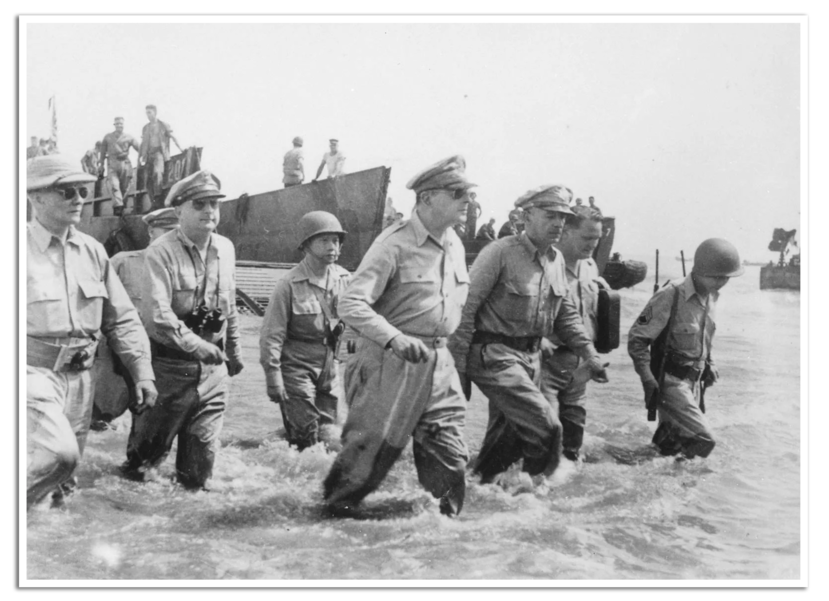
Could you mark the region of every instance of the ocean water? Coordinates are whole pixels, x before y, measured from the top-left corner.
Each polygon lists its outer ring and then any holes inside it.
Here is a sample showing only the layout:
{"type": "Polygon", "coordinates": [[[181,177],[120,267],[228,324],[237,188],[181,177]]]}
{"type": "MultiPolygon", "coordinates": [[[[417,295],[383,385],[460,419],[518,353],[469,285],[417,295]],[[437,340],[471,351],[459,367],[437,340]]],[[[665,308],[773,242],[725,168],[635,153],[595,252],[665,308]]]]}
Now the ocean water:
{"type": "MultiPolygon", "coordinates": [[[[479,485],[470,476],[465,508],[458,520],[440,516],[436,502],[417,483],[410,446],[379,490],[366,498],[360,519],[334,519],[323,516],[321,484],[334,458],[319,446],[298,454],[283,441],[278,407],[268,402],[258,356],[259,317],[243,315],[245,371],[234,380],[211,492],[190,493],[171,483],[173,454],[152,483],[134,483],[119,476],[130,417],[118,418],[118,431],[92,432],[78,476],[79,489],[63,512],[39,505],[25,515],[25,573],[30,580],[511,580],[515,581],[782,580],[801,578],[800,293],[759,290],[759,267],[748,267],[745,276],[731,281],[721,294],[714,351],[722,380],[706,394],[707,413],[719,443],[709,458],[682,462],[655,456],[649,442],[656,424],[647,422],[641,388],[626,352],[627,330],[651,294],[653,280],[623,291],[622,344],[609,355],[609,384],[591,384],[583,464],[565,464],[546,486],[522,495],[496,485],[479,485]]],[[[476,390],[468,407],[466,437],[472,456],[479,450],[487,419],[486,399],[476,390]]],[[[662,275],[679,275],[679,263],[662,267],[662,275]]],[[[507,485],[518,477],[514,471],[506,475],[507,485]]]]}

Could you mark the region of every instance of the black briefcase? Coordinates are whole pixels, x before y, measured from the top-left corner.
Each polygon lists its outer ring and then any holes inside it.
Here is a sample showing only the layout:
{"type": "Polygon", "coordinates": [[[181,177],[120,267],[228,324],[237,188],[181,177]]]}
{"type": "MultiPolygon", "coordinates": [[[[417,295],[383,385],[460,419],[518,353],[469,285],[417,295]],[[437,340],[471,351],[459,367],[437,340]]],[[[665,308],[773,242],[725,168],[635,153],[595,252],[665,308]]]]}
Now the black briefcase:
{"type": "Polygon", "coordinates": [[[598,328],[596,333],[597,337],[595,343],[596,350],[600,353],[607,353],[619,347],[620,341],[620,329],[621,299],[618,292],[610,290],[599,284],[597,315],[598,328]]]}

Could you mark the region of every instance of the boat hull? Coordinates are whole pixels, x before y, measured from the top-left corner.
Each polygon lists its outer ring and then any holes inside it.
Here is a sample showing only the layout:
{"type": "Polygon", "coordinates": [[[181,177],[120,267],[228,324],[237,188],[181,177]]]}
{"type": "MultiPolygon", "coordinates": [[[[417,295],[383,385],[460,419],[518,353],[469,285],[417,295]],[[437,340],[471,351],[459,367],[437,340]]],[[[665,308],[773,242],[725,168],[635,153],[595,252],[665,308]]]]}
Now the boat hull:
{"type": "Polygon", "coordinates": [[[760,270],[760,289],[783,289],[800,290],[800,266],[784,265],[765,265],[760,270]]]}

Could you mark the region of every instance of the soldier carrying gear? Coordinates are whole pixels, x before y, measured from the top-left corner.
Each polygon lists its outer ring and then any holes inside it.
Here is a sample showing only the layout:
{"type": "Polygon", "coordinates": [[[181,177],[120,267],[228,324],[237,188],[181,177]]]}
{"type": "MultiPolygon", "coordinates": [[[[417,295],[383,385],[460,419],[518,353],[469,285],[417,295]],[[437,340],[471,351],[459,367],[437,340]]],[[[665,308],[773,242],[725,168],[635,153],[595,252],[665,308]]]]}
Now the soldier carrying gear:
{"type": "Polygon", "coordinates": [[[711,351],[716,319],[716,304],[720,290],[732,278],[744,273],[736,248],[726,240],[714,238],[705,241],[696,249],[693,271],[683,280],[675,280],[666,285],[651,298],[629,332],[628,351],[640,376],[647,402],[654,398],[658,409],[659,425],[652,439],[663,455],[681,454],[688,458],[708,456],[715,446],[714,438],[704,414],[703,394],[705,389],[717,381],[718,373],[711,356],[711,351]],[[652,365],[654,358],[661,367],[656,374],[652,365]]]}
{"type": "Polygon", "coordinates": [[[337,341],[344,328],[337,316],[337,304],[350,276],[345,269],[336,264],[346,233],[335,215],[324,211],[313,211],[303,216],[298,224],[300,249],[305,253],[304,259],[278,282],[271,296],[265,316],[260,338],[260,361],[265,372],[268,396],[273,403],[279,403],[288,440],[301,450],[321,441],[330,448],[336,446],[339,436],[337,425],[337,405],[341,390],[336,362],[337,341]]]}

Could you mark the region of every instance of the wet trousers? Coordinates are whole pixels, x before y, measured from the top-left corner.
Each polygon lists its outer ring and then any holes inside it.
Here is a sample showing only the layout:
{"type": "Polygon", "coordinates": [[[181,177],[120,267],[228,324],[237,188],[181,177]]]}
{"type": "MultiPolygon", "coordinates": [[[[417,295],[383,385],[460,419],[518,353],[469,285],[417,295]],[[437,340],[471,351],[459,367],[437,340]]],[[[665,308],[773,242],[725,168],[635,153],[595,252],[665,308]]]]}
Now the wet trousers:
{"type": "Polygon", "coordinates": [[[708,422],[700,408],[700,382],[679,379],[669,374],[665,374],[658,407],[659,425],[653,437],[653,443],[657,445],[663,455],[672,455],[682,452],[688,459],[696,456],[707,457],[716,445],[708,422]]]}
{"type": "Polygon", "coordinates": [[[56,372],[51,369],[27,366],[27,506],[35,503],[70,479],[81,458],[88,433],[91,416],[94,381],[90,370],[75,372],[56,372]]]}
{"type": "Polygon", "coordinates": [[[547,399],[540,389],[541,377],[540,352],[529,353],[515,350],[501,343],[471,344],[466,374],[489,400],[489,421],[482,446],[473,470],[480,475],[482,483],[488,483],[518,460],[523,458],[523,470],[532,476],[543,473],[551,475],[558,465],[561,452],[562,427],[559,420],[557,403],[554,397],[547,399]]]}
{"type": "Polygon", "coordinates": [[[345,375],[346,396],[349,410],[342,437],[343,447],[324,483],[325,498],[330,505],[355,505],[379,486],[412,437],[415,464],[421,485],[435,497],[441,499],[441,510],[447,513],[458,514],[462,507],[465,493],[465,470],[468,454],[463,437],[466,405],[452,357],[445,345],[434,349],[425,363],[410,363],[396,356],[393,352],[365,339],[357,341],[357,350],[347,363],[345,375]]]}
{"type": "Polygon", "coordinates": [[[119,207],[124,205],[124,196],[128,191],[133,175],[133,170],[130,160],[122,161],[110,161],[108,164],[108,174],[107,178],[113,200],[114,206],[119,207]]]}
{"type": "Polygon", "coordinates": [[[133,417],[127,448],[127,462],[124,467],[128,473],[139,474],[162,463],[170,451],[174,440],[178,437],[176,464],[177,479],[185,486],[191,488],[203,488],[212,476],[213,464],[220,445],[219,440],[228,393],[228,374],[225,364],[214,365],[154,357],[152,363],[159,394],[155,406],[133,417]]]}
{"type": "Polygon", "coordinates": [[[587,383],[574,383],[572,376],[582,360],[569,347],[559,347],[550,356],[542,357],[541,392],[554,405],[558,405],[558,416],[563,428],[562,448],[565,455],[572,459],[578,456],[583,440],[587,414],[585,406],[587,383]]]}
{"type": "Polygon", "coordinates": [[[294,444],[301,450],[315,444],[321,440],[325,441],[331,426],[336,425],[339,383],[339,377],[333,351],[319,342],[306,342],[287,340],[283,348],[282,376],[287,397],[280,405],[283,419],[289,443],[294,444]]]}

